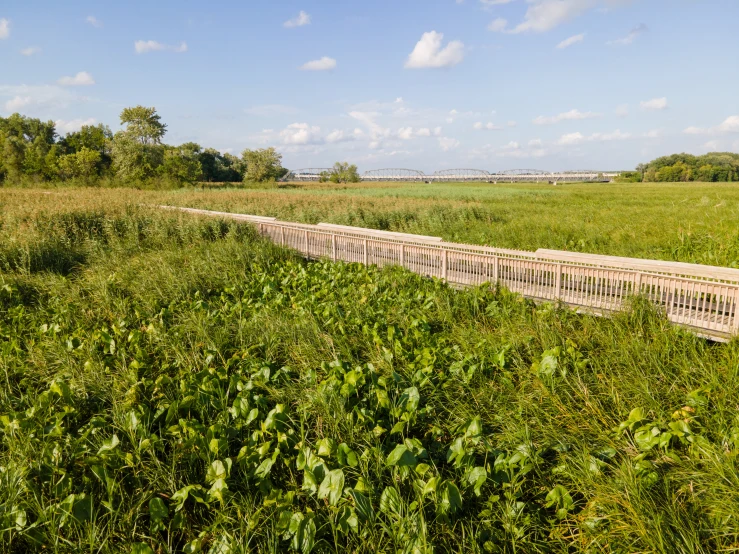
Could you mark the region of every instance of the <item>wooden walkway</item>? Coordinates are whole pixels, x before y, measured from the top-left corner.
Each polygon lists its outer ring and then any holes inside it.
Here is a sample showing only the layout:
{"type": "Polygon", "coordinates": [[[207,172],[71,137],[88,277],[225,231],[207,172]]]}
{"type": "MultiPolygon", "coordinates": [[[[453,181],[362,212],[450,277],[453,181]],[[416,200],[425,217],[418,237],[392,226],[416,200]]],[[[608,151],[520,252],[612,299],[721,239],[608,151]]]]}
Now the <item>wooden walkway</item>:
{"type": "Polygon", "coordinates": [[[453,285],[466,286],[497,282],[514,292],[539,301],[559,301],[582,311],[603,314],[620,310],[631,295],[642,295],[661,307],[669,320],[711,340],[726,341],[739,333],[739,269],[548,250],[529,252],[444,242],[439,238],[328,224],[311,225],[279,221],[274,218],[176,207],[160,206],[199,215],[244,221],[254,225],[262,235],[276,243],[296,250],[309,258],[382,265],[399,265],[424,276],[440,278],[453,285]]]}

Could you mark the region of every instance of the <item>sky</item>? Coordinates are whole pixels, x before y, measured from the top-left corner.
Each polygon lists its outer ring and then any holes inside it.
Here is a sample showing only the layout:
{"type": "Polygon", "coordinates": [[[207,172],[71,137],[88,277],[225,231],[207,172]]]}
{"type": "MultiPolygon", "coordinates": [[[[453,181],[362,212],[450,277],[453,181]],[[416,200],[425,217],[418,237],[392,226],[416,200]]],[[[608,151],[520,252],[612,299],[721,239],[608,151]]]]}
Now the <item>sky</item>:
{"type": "Polygon", "coordinates": [[[155,107],[168,125],[166,143],[194,142],[238,155],[244,148],[276,147],[283,155],[283,165],[291,169],[328,167],[338,160],[358,164],[360,171],[383,168],[410,168],[429,172],[450,168],[572,170],[625,170],[665,153],[739,151],[739,0],[247,0],[213,3],[179,0],[109,2],[8,0],[0,3],[0,117],[16,112],[56,122],[60,135],[102,121],[118,131],[121,109],[138,104],[155,107]]]}

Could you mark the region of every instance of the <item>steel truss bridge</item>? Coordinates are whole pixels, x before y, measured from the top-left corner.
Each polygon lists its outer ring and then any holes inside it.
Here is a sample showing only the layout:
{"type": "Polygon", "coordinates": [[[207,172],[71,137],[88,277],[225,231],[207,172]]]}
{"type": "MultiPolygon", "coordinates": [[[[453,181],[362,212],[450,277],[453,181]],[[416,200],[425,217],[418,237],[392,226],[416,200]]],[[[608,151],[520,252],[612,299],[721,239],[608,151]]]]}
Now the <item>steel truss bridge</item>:
{"type": "MultiPolygon", "coordinates": [[[[516,169],[494,172],[490,172],[480,169],[449,169],[437,171],[432,174],[426,174],[422,171],[404,168],[388,168],[367,171],[360,177],[363,182],[376,182],[380,181],[391,182],[476,182],[499,183],[522,182],[610,182],[622,172],[616,171],[579,170],[553,172],[531,169],[516,169]]],[[[322,173],[333,173],[333,168],[306,168],[291,171],[281,180],[304,182],[319,181],[322,173]]]]}

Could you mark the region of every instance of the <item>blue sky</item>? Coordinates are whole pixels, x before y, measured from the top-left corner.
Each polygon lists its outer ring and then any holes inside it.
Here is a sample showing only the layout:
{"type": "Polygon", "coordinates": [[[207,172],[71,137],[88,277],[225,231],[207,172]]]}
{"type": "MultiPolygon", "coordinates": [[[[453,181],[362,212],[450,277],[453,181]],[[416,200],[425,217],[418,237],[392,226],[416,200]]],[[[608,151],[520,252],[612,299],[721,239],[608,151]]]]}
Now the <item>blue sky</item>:
{"type": "Polygon", "coordinates": [[[739,32],[739,3],[735,0],[349,0],[338,1],[246,0],[213,4],[192,1],[42,2],[27,0],[0,3],[0,116],[15,112],[56,121],[62,133],[88,122],[104,122],[116,131],[121,108],[138,104],[156,107],[169,127],[167,143],[193,141],[237,154],[245,148],[276,146],[283,154],[285,167],[324,167],[338,160],[354,162],[363,170],[386,167],[406,167],[424,170],[465,167],[498,170],[518,168],[562,169],[628,169],[659,155],[676,152],[739,151],[739,32]]]}

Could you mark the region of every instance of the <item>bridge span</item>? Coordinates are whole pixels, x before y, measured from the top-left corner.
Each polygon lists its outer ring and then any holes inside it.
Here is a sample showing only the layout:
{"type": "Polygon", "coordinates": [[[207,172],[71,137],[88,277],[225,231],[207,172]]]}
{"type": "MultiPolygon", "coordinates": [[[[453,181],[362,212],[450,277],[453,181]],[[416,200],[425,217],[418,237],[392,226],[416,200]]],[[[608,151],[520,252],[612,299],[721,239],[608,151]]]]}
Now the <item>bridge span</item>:
{"type": "MultiPolygon", "coordinates": [[[[527,182],[611,182],[622,172],[618,171],[577,170],[556,172],[528,169],[517,169],[494,172],[480,169],[450,169],[437,171],[432,174],[426,174],[422,171],[404,168],[387,168],[367,171],[359,178],[364,182],[475,182],[498,183],[527,182]]],[[[323,176],[330,175],[333,170],[329,168],[307,168],[290,171],[282,180],[287,182],[292,181],[303,182],[320,181],[323,176]]]]}

